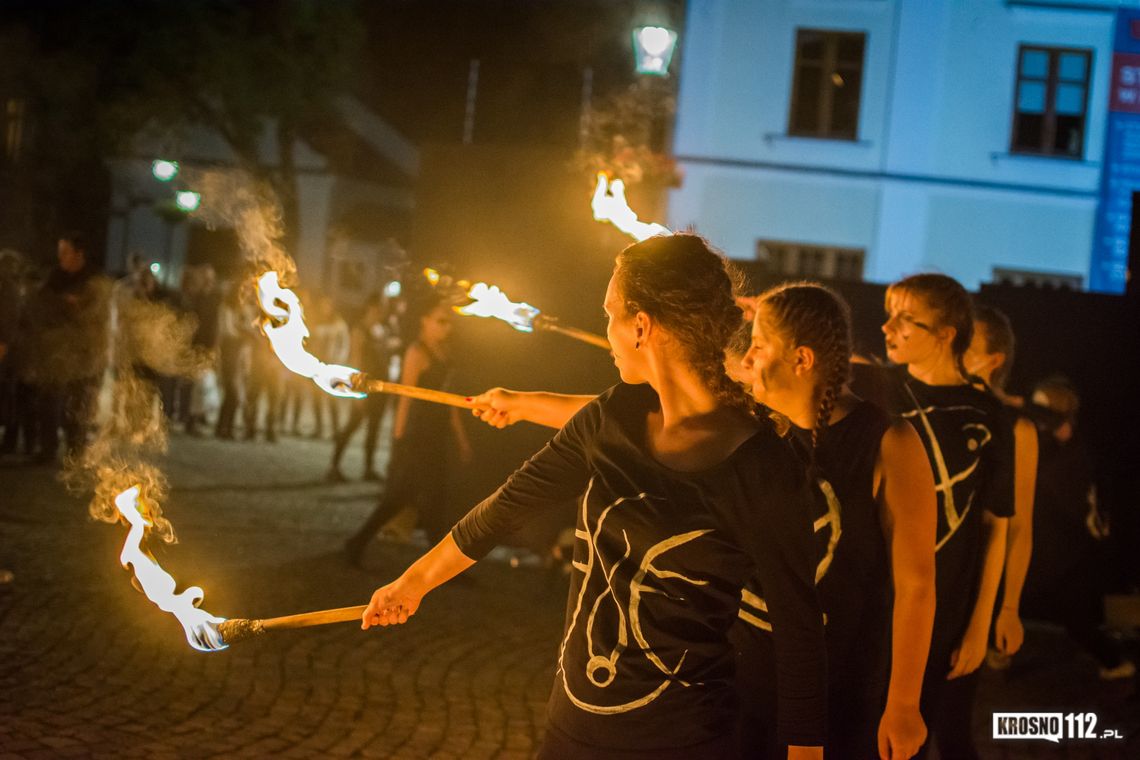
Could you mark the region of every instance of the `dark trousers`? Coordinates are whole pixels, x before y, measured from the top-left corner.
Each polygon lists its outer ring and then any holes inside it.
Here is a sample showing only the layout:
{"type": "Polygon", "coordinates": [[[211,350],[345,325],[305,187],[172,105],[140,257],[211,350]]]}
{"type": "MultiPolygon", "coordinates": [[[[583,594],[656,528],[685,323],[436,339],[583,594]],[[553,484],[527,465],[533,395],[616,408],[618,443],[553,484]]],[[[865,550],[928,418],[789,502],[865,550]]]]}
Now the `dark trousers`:
{"type": "Polygon", "coordinates": [[[215,431],[219,437],[232,437],[236,413],[241,401],[242,390],[241,383],[241,341],[228,340],[222,343],[219,358],[219,377],[222,393],[222,400],[219,410],[215,431]]]}
{"type": "Polygon", "coordinates": [[[4,452],[15,452],[22,436],[24,454],[32,454],[38,442],[37,418],[35,411],[36,399],[35,388],[12,377],[2,380],[2,397],[4,433],[0,449],[4,452]]]}
{"type": "Polygon", "coordinates": [[[246,437],[252,437],[257,429],[257,420],[260,403],[263,397],[265,398],[265,430],[267,438],[274,438],[283,394],[283,380],[279,366],[269,366],[262,364],[254,367],[250,377],[244,413],[246,437]]]}
{"type": "MultiPolygon", "coordinates": [[[[315,421],[314,437],[321,437],[324,433],[324,424],[326,413],[328,417],[333,438],[338,439],[342,430],[343,408],[347,402],[343,399],[331,396],[315,386],[311,386],[308,390],[310,394],[315,421]]],[[[377,424],[377,434],[379,429],[377,424]]]]}
{"type": "Polygon", "coordinates": [[[446,499],[446,474],[437,468],[446,459],[439,446],[418,445],[406,439],[394,441],[384,491],[377,506],[348,543],[357,551],[363,548],[387,522],[407,506],[416,506],[419,513],[419,524],[424,530],[431,546],[442,539],[449,529],[446,499]],[[438,469],[425,477],[423,463],[430,463],[438,469]]]}
{"type": "Polygon", "coordinates": [[[364,440],[365,467],[369,471],[373,470],[375,453],[381,424],[387,403],[387,397],[382,394],[373,394],[353,404],[351,412],[347,421],[336,437],[332,461],[332,467],[338,467],[350,440],[362,423],[367,422],[364,440]]]}
{"type": "Polygon", "coordinates": [[[62,426],[68,455],[72,456],[79,453],[86,444],[92,421],[95,399],[98,388],[98,378],[86,378],[59,385],[49,385],[37,386],[34,391],[36,424],[38,428],[38,455],[47,458],[58,455],[60,439],[59,431],[62,426]]]}

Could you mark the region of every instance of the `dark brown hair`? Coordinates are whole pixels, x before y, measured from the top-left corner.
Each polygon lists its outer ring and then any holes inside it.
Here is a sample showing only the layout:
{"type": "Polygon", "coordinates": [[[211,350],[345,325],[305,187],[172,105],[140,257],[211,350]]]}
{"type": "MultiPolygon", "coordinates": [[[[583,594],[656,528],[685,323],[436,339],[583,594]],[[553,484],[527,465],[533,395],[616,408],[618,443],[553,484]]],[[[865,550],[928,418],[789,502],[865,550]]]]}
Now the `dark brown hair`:
{"type": "Polygon", "coordinates": [[[985,350],[988,354],[1001,353],[1005,357],[1003,363],[994,370],[991,380],[993,386],[1000,389],[1005,387],[1013,365],[1015,346],[1015,338],[1011,323],[1007,315],[993,307],[985,305],[975,305],[975,321],[984,325],[985,350]]]}
{"type": "Polygon", "coordinates": [[[627,314],[645,312],[675,339],[687,356],[688,361],[723,402],[751,412],[756,407],[745,391],[728,377],[724,369],[725,351],[734,332],[739,328],[743,316],[733,297],[740,278],[736,270],[699,235],[680,233],[668,236],[656,236],[627,247],[617,257],[615,272],[617,288],[624,301],[627,314]]]}
{"type": "Polygon", "coordinates": [[[890,285],[886,292],[885,303],[888,308],[892,295],[898,293],[909,293],[922,299],[938,316],[937,328],[952,327],[956,332],[951,344],[951,351],[960,372],[964,378],[970,378],[969,373],[965,370],[962,359],[972,340],[974,315],[972,300],[967,290],[957,281],[946,275],[934,273],[926,273],[909,276],[890,285]]]}
{"type": "Polygon", "coordinates": [[[821,284],[810,282],[795,282],[774,287],[761,295],[758,309],[763,307],[773,317],[776,327],[792,346],[806,346],[814,352],[819,382],[815,389],[818,404],[816,423],[812,431],[813,446],[818,445],[819,436],[826,430],[838,396],[849,378],[852,347],[849,307],[841,297],[821,284]]]}

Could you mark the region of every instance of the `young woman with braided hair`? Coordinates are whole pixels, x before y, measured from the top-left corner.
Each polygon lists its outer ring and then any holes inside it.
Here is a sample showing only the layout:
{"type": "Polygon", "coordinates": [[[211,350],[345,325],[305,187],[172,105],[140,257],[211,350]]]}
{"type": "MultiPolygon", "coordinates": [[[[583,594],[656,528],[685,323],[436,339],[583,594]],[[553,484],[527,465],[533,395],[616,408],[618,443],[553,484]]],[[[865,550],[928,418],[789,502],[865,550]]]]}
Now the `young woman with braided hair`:
{"type": "Polygon", "coordinates": [[[789,758],[821,758],[826,716],[824,631],[813,581],[812,530],[807,482],[795,453],[766,420],[755,417],[745,391],[723,376],[724,347],[741,320],[726,262],[695,235],[678,234],[635,243],[620,254],[606,294],[607,335],[622,382],[584,406],[542,449],[455,526],[450,534],[393,582],[376,590],[363,616],[363,628],[407,622],[429,591],[467,568],[538,511],[580,495],[568,615],[540,758],[730,758],[738,755],[733,735],[736,719],[732,646],[728,639],[746,578],[758,576],[766,589],[775,630],[781,740],[789,758]]]}
{"type": "MultiPolygon", "coordinates": [[[[935,490],[922,443],[913,428],[847,391],[852,349],[848,308],[841,298],[818,283],[792,283],[773,288],[759,297],[744,369],[750,373],[754,398],[790,423],[793,436],[802,443],[821,494],[815,521],[819,561],[815,578],[826,620],[829,692],[827,757],[863,759],[876,757],[903,760],[916,754],[927,733],[918,706],[934,614],[934,576],[935,490]]],[[[754,698],[753,680],[766,681],[774,625],[764,612],[764,589],[748,590],[735,634],[739,650],[743,745],[761,748],[770,742],[762,735],[770,705],[754,698]]]]}
{"type": "Polygon", "coordinates": [[[885,300],[887,318],[883,330],[888,358],[897,366],[888,368],[854,364],[854,392],[878,403],[893,415],[908,419],[923,440],[938,496],[938,525],[936,537],[936,612],[921,701],[922,714],[942,757],[977,758],[971,731],[972,706],[977,683],[977,671],[985,656],[993,611],[1004,562],[1008,519],[1014,512],[1013,431],[997,397],[972,385],[962,362],[973,333],[973,309],[969,293],[954,279],[941,274],[919,274],[904,279],[888,287],[885,300]]]}

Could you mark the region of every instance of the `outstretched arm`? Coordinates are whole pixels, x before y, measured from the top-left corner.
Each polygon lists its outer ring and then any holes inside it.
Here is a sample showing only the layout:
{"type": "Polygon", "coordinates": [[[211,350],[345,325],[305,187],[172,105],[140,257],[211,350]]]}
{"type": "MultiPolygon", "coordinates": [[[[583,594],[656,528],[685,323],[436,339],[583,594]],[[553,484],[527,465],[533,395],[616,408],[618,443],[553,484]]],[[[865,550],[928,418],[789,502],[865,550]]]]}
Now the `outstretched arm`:
{"type": "Polygon", "coordinates": [[[1015,480],[1015,513],[1009,520],[1002,604],[995,623],[995,644],[1000,653],[1011,655],[1019,650],[1023,642],[1024,632],[1019,613],[1019,604],[1030,561],[1032,546],[1032,527],[1038,453],[1038,439],[1035,425],[1026,418],[1019,418],[1014,428],[1015,450],[1014,474],[1015,480]]]}
{"type": "Polygon", "coordinates": [[[882,529],[889,549],[894,593],[892,628],[892,660],[887,703],[879,725],[878,742],[880,757],[886,760],[906,760],[914,755],[926,740],[927,730],[919,711],[919,702],[935,612],[935,568],[934,549],[936,537],[937,505],[933,476],[920,437],[908,422],[897,422],[883,435],[876,470],[876,494],[882,509],[882,529]]]}
{"type": "Polygon", "coordinates": [[[520,421],[525,421],[557,429],[561,428],[588,403],[596,397],[595,395],[577,395],[542,392],[531,392],[515,391],[502,388],[493,388],[473,398],[473,415],[494,427],[501,429],[520,421]]]}
{"type": "Polygon", "coordinates": [[[376,590],[362,615],[362,629],[366,630],[371,627],[406,623],[408,619],[416,613],[423,597],[432,590],[472,566],[476,562],[462,553],[450,532],[443,540],[416,561],[396,580],[376,590]]]}

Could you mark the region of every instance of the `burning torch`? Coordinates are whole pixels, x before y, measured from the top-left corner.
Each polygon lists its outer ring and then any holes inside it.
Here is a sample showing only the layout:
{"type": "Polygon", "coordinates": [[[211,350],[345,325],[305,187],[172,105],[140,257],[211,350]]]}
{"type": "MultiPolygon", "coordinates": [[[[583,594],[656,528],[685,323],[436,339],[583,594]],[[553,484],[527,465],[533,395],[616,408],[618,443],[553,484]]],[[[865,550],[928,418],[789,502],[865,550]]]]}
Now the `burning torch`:
{"type": "Polygon", "coordinates": [[[312,379],[317,386],[331,395],[347,398],[361,398],[370,393],[386,393],[470,409],[471,405],[464,396],[441,391],[376,380],[352,367],[326,364],[310,353],[303,344],[310,333],[305,323],[299,298],[293,290],[280,286],[277,271],[267,271],[257,279],[257,292],[259,304],[264,315],[263,330],[278,358],[292,372],[312,379]]]}
{"type": "Polygon", "coordinates": [[[620,178],[608,183],[605,172],[598,172],[597,181],[591,205],[596,221],[609,222],[623,232],[640,241],[656,235],[672,235],[671,230],[657,223],[647,223],[639,221],[637,214],[631,209],[626,199],[624,183],[620,178]]]}
{"type": "Polygon", "coordinates": [[[556,318],[544,314],[537,308],[525,302],[512,302],[498,286],[480,282],[470,285],[464,280],[454,281],[431,268],[424,270],[424,275],[432,285],[440,289],[459,289],[454,297],[461,300],[469,300],[467,304],[453,306],[455,312],[466,316],[489,317],[501,320],[520,332],[532,333],[537,330],[557,333],[607,350],[611,348],[605,337],[576,328],[559,324],[556,318]]]}

